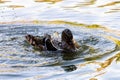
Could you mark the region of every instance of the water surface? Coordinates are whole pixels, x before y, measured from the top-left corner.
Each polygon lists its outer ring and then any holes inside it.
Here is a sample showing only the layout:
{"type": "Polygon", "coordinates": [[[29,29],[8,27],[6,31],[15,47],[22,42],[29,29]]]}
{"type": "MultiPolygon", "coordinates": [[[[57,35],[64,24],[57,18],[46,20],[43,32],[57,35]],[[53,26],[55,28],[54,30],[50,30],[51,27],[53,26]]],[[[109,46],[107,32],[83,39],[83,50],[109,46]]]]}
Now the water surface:
{"type": "Polygon", "coordinates": [[[119,60],[120,62],[120,32],[119,28],[120,24],[120,15],[119,17],[120,11],[120,1],[118,0],[80,0],[5,0],[0,0],[0,57],[0,79],[3,80],[115,80],[119,80],[119,76],[120,72],[119,69],[120,65],[119,60]],[[63,54],[60,52],[39,51],[33,48],[33,47],[26,43],[24,35],[29,34],[42,36],[45,33],[53,34],[56,30],[61,36],[61,32],[66,28],[68,28],[72,30],[75,40],[79,43],[81,47],[77,53],[69,53],[63,54]]]}

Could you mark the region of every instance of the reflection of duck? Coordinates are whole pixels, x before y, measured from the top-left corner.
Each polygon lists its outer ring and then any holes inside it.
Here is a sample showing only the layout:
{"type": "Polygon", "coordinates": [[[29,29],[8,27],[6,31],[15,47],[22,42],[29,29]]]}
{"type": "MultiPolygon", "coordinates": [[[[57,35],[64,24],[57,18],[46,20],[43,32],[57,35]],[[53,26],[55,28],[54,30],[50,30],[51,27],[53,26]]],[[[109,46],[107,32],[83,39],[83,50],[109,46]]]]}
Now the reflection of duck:
{"type": "Polygon", "coordinates": [[[37,49],[44,51],[42,50],[55,51],[61,49],[64,51],[67,51],[74,52],[80,47],[77,42],[73,39],[73,35],[71,31],[69,29],[65,29],[62,33],[61,37],[61,41],[57,40],[59,39],[54,39],[50,36],[52,35],[47,34],[42,38],[35,36],[29,35],[25,36],[28,43],[37,48],[39,48],[37,49]]]}
{"type": "Polygon", "coordinates": [[[63,71],[70,72],[76,70],[78,68],[74,65],[69,65],[67,66],[63,66],[61,67],[65,70],[63,71]]]}

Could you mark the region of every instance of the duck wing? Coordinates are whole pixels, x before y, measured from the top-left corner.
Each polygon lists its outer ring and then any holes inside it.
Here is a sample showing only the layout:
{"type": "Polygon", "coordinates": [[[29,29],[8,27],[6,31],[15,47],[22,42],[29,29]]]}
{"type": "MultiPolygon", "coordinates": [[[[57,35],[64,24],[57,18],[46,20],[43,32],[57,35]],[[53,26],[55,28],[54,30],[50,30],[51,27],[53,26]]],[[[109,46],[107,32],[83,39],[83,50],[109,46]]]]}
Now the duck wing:
{"type": "Polygon", "coordinates": [[[52,38],[52,42],[55,48],[59,49],[57,50],[61,49],[61,39],[58,32],[54,32],[51,36],[52,38]]]}
{"type": "Polygon", "coordinates": [[[41,39],[36,36],[30,35],[29,34],[25,36],[27,42],[33,46],[40,49],[40,50],[44,50],[45,48],[43,43],[43,39],[41,39]]]}

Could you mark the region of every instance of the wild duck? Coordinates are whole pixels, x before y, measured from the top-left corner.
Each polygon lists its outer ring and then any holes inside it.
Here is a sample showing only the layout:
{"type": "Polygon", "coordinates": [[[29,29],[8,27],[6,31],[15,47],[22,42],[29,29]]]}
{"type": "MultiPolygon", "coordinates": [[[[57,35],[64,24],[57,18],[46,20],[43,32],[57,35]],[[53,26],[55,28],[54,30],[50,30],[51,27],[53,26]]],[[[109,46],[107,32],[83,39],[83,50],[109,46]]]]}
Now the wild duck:
{"type": "Polygon", "coordinates": [[[66,29],[64,31],[63,29],[61,36],[61,40],[56,39],[52,37],[50,36],[52,35],[46,34],[42,37],[34,36],[29,34],[25,36],[26,40],[28,43],[42,51],[47,51],[45,50],[50,51],[54,51],[61,50],[65,51],[74,52],[81,46],[74,40],[73,35],[71,31],[72,30],[66,29]]]}

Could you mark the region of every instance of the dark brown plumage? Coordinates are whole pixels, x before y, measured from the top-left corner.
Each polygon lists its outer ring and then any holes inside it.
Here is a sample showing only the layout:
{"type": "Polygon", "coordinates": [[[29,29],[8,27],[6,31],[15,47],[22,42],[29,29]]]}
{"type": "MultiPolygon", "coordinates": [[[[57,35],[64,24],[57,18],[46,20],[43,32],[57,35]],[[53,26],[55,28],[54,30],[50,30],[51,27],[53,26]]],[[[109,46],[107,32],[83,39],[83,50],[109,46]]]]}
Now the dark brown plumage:
{"type": "Polygon", "coordinates": [[[60,49],[68,51],[72,51],[72,52],[76,50],[77,47],[78,49],[78,44],[76,47],[76,41],[75,43],[73,39],[73,35],[72,32],[68,29],[64,29],[66,30],[63,30],[61,37],[61,42],[58,41],[54,42],[56,40],[52,40],[51,35],[46,34],[43,38],[39,38],[35,36],[29,35],[25,36],[26,39],[28,43],[35,47],[39,48],[41,50],[55,51],[59,49],[56,48],[56,45],[59,45],[60,49]],[[57,44],[52,44],[55,43],[57,44]]]}

